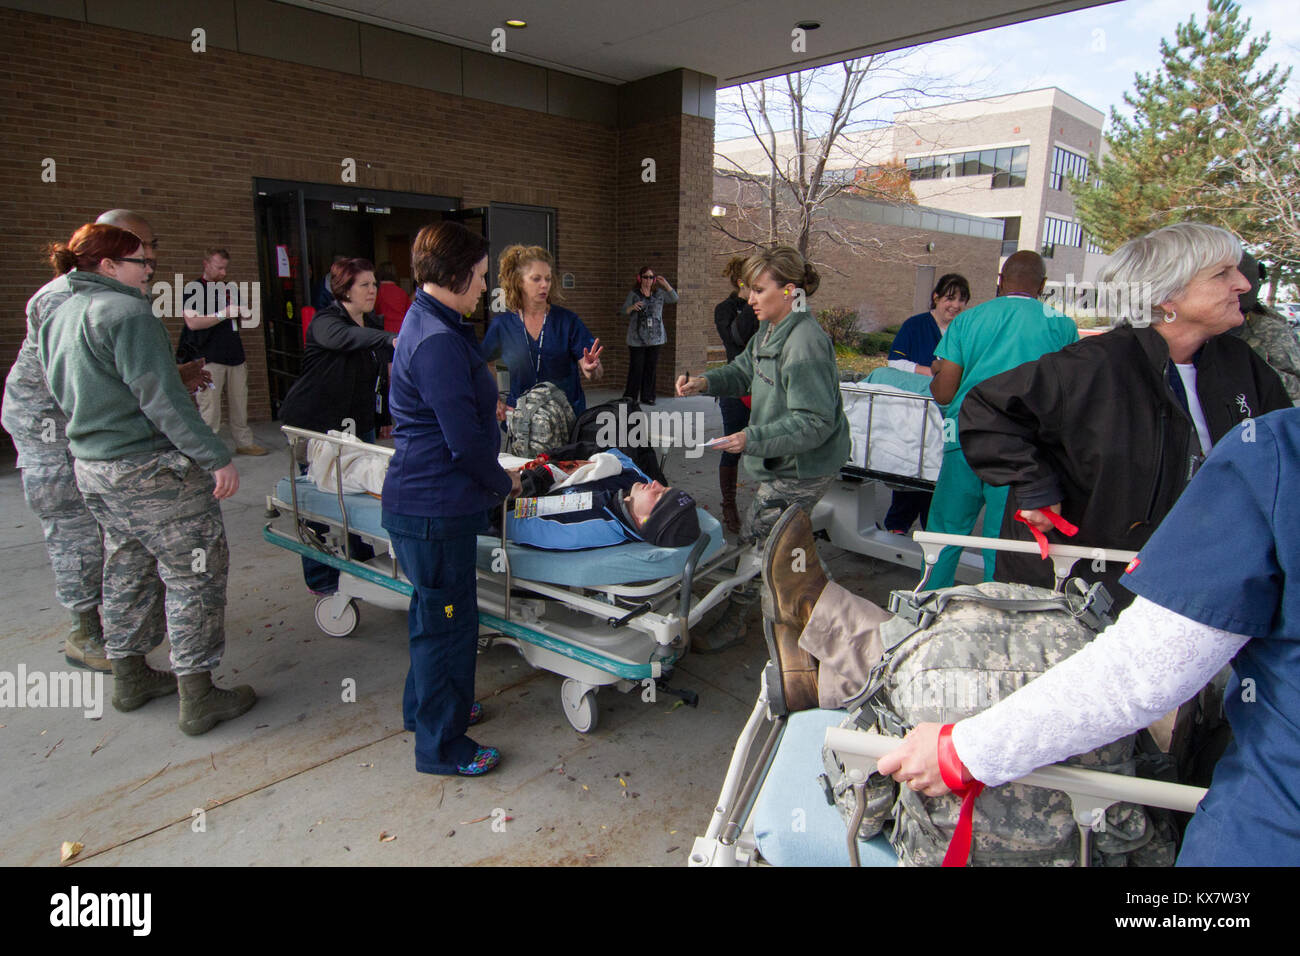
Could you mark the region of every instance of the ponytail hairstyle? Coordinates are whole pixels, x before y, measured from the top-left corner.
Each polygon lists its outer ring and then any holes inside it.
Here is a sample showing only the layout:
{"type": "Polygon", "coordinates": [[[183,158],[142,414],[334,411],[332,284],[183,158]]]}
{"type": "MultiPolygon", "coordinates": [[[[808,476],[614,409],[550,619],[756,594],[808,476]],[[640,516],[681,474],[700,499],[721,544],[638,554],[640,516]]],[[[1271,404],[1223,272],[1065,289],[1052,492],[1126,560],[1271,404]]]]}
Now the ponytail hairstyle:
{"type": "Polygon", "coordinates": [[[733,256],[723,269],[722,275],[729,280],[734,290],[738,291],[744,284],[744,275],[747,258],[743,256],[733,256]]]}
{"type": "Polygon", "coordinates": [[[117,259],[131,256],[142,247],[142,240],[132,232],[108,224],[90,223],[78,228],[66,243],[52,243],[48,249],[49,260],[57,275],[62,275],[74,269],[89,272],[96,271],[102,259],[117,259]]]}
{"type": "Polygon", "coordinates": [[[507,310],[514,312],[522,311],[524,301],[524,290],[523,279],[528,266],[535,261],[545,263],[552,271],[552,281],[548,291],[547,302],[553,304],[564,299],[559,290],[555,275],[555,262],[551,255],[545,248],[538,246],[528,246],[516,244],[507,247],[500,255],[498,276],[499,286],[503,289],[507,310]]]}
{"type": "Polygon", "coordinates": [[[775,246],[757,251],[746,260],[742,281],[752,286],[760,276],[766,274],[780,286],[792,284],[804,291],[806,297],[811,297],[820,285],[820,276],[813,266],[794,248],[789,246],[775,246]]]}

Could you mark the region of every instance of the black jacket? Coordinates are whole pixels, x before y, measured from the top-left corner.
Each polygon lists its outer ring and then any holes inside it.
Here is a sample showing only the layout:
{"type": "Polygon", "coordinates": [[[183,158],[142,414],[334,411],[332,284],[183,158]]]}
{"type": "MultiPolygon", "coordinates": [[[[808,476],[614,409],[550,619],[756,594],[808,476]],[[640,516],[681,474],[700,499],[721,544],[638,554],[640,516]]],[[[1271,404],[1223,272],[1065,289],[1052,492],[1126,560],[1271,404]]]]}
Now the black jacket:
{"type": "MultiPolygon", "coordinates": [[[[1194,425],[1168,383],[1169,349],[1156,329],[1124,327],[1091,337],[987,380],[967,394],[959,414],[961,447],[972,469],[986,484],[1011,487],[1000,536],[1032,541],[1028,527],[1013,519],[1018,509],[1042,508],[1060,502],[1062,515],[1080,528],[1074,539],[1051,532],[1048,540],[1093,547],[1139,551],[1181,494],[1203,458],[1194,425]]],[[[1214,443],[1245,419],[1291,405],[1277,375],[1239,338],[1222,334],[1208,341],[1197,355],[1197,392],[1214,443]]],[[[1052,586],[1051,563],[1033,554],[998,553],[997,579],[1052,586]]],[[[1116,583],[1124,567],[1113,563],[1100,572],[1081,560],[1073,573],[1090,581],[1102,580],[1119,608],[1131,602],[1132,595],[1116,583]]]]}
{"type": "Polygon", "coordinates": [[[732,361],[745,349],[748,342],[757,331],[758,321],[753,309],[734,291],[730,296],[715,307],[715,325],[726,350],[728,363],[732,361]]]}
{"type": "Polygon", "coordinates": [[[365,316],[366,326],[358,326],[339,303],[335,302],[316,314],[309,325],[301,373],[280,407],[280,419],[284,424],[324,432],[331,429],[346,430],[345,419],[353,419],[355,435],[362,436],[375,429],[381,372],[392,359],[392,343],[397,335],[383,330],[382,319],[372,313],[365,316]]]}

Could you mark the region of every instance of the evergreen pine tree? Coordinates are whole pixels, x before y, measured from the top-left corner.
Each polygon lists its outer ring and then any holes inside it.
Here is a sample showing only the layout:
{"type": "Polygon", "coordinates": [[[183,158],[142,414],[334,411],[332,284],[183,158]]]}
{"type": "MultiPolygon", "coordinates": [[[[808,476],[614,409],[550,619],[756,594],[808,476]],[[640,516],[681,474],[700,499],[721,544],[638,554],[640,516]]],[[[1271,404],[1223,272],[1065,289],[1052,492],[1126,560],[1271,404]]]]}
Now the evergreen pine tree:
{"type": "Polygon", "coordinates": [[[1108,252],[1127,240],[1169,223],[1191,219],[1228,227],[1250,245],[1267,249],[1276,235],[1276,224],[1257,207],[1241,161],[1249,146],[1268,154],[1283,155],[1295,149],[1296,120],[1277,105],[1291,72],[1274,66],[1260,73],[1254,72],[1271,36],[1250,37],[1250,20],[1239,20],[1239,5],[1229,0],[1208,0],[1205,26],[1198,25],[1195,17],[1177,26],[1173,42],[1161,39],[1162,66],[1152,74],[1135,74],[1135,89],[1123,97],[1134,113],[1130,121],[1112,107],[1109,152],[1100,165],[1100,183],[1071,182],[1077,212],[1085,230],[1108,252]]]}

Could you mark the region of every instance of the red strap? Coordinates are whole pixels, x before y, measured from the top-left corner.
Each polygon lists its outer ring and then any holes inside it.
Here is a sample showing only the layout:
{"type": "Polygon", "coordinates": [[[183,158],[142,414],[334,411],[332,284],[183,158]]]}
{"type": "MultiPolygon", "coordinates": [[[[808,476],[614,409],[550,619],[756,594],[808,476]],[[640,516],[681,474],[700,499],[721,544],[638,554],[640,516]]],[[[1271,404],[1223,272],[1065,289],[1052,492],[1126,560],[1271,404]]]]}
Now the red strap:
{"type": "MultiPolygon", "coordinates": [[[[1057,530],[1067,537],[1071,537],[1077,534],[1078,528],[1056,512],[1046,509],[1041,509],[1039,513],[1044,515],[1057,530]]],[[[1049,545],[1045,534],[1026,519],[1018,509],[1014,518],[1028,527],[1038,544],[1042,558],[1047,559],[1049,545]]]]}
{"type": "Polygon", "coordinates": [[[954,794],[963,797],[958,823],[943,861],[943,866],[964,867],[968,862],[973,835],[973,806],[975,800],[985,787],[981,781],[966,782],[963,778],[964,767],[951,740],[952,724],[947,724],[941,728],[938,740],[938,760],[940,772],[945,784],[954,794]]]}

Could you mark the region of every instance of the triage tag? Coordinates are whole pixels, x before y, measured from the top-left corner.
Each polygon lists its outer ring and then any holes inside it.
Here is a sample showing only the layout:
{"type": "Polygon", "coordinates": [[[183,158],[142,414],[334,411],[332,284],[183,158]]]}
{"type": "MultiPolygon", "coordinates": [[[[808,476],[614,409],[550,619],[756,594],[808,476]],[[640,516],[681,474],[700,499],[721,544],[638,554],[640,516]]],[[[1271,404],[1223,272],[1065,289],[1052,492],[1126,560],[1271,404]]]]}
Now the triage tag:
{"type": "Polygon", "coordinates": [[[516,498],[514,517],[520,519],[589,510],[593,504],[593,496],[590,491],[538,498],[516,498]]]}

